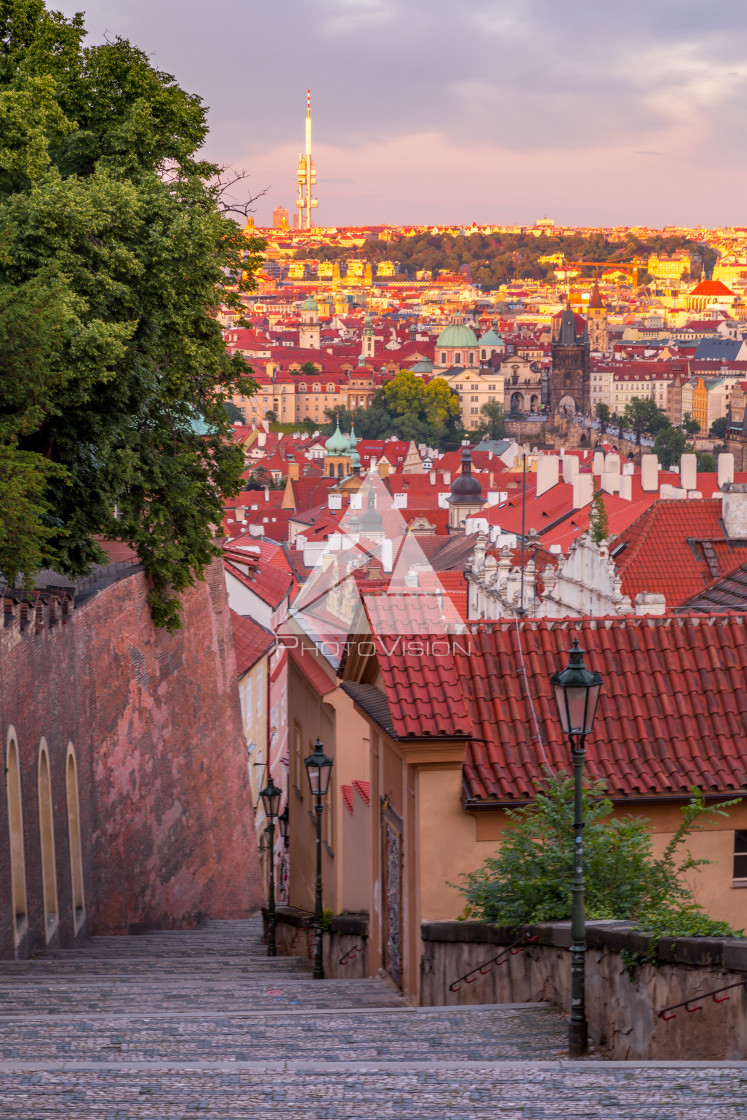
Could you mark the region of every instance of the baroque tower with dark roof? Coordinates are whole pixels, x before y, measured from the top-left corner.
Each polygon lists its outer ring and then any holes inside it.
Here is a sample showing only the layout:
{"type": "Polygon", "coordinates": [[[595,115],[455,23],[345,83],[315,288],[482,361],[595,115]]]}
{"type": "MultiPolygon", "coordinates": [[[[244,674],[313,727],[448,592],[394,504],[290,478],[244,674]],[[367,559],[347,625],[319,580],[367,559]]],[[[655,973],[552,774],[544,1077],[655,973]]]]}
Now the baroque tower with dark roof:
{"type": "Polygon", "coordinates": [[[607,310],[601,297],[596,279],[587,310],[587,326],[591,351],[606,353],[609,343],[609,335],[607,317],[607,310]]]}
{"type": "Polygon", "coordinates": [[[556,317],[553,327],[552,350],[552,367],[549,386],[549,411],[552,416],[570,417],[577,413],[589,415],[591,411],[590,392],[590,353],[589,336],[586,321],[580,316],[575,316],[569,301],[561,315],[556,317]]]}

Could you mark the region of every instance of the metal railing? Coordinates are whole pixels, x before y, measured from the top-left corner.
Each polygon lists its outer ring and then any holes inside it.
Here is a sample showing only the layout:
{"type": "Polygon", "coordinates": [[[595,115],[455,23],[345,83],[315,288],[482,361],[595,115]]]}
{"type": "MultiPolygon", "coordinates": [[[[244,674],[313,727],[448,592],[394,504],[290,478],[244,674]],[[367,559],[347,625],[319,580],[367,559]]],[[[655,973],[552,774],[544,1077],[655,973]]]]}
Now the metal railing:
{"type": "Polygon", "coordinates": [[[718,998],[719,994],[738,988],[747,988],[747,977],[744,980],[707,992],[663,1009],[658,1012],[658,1018],[668,1021],[675,1018],[675,1012],[684,1007],[687,1013],[693,1013],[702,1010],[702,1002],[693,1007],[688,1006],[711,997],[715,1003],[722,1003],[729,999],[728,995],[718,998]]]}
{"type": "Polygon", "coordinates": [[[507,961],[510,957],[522,952],[533,942],[537,940],[537,935],[527,936],[522,939],[518,939],[513,944],[490,959],[477,966],[455,981],[449,987],[449,992],[455,992],[459,990],[462,984],[470,984],[479,979],[481,975],[487,975],[494,967],[498,967],[507,961]]]}

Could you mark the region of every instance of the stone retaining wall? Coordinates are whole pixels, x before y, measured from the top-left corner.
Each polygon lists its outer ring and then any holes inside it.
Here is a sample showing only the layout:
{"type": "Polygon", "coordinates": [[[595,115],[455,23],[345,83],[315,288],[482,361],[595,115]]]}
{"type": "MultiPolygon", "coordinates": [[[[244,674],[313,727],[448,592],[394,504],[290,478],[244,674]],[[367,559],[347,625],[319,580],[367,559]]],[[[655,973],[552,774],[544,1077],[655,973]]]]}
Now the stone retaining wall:
{"type": "MultiPolygon", "coordinates": [[[[587,926],[586,1003],[590,1034],[595,1042],[609,1049],[611,1058],[647,1060],[718,1060],[747,1058],[747,986],[724,994],[730,999],[718,1004],[710,997],[700,1002],[699,995],[727,985],[747,981],[747,939],[661,939],[656,966],[642,961],[649,949],[649,937],[623,922],[596,922],[587,926]],[[689,1013],[682,1007],[669,1022],[658,1017],[660,1009],[691,999],[702,1008],[689,1013]]],[[[528,934],[537,940],[499,965],[487,968],[469,983],[462,983],[457,991],[450,991],[451,984],[516,941],[511,931],[476,922],[442,921],[422,925],[421,1006],[550,1001],[564,1009],[570,1006],[570,922],[531,926],[528,934]]]]}
{"type": "MultiPolygon", "coordinates": [[[[368,977],[367,949],[368,915],[339,915],[331,917],[330,930],[323,933],[323,949],[325,977],[332,979],[359,979],[368,977]]],[[[276,910],[276,946],[279,955],[293,955],[313,960],[314,946],[313,914],[293,907],[281,907],[276,910]]],[[[265,934],[268,926],[266,907],[263,911],[265,934]]]]}

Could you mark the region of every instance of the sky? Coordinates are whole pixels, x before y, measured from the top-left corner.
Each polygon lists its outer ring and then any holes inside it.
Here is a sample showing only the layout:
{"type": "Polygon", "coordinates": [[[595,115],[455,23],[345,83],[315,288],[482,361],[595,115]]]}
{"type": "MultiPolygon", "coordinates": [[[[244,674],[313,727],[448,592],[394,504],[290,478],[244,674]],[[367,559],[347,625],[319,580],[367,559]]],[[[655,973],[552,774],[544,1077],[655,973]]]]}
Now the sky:
{"type": "Polygon", "coordinates": [[[155,66],[170,73],[210,108],[206,157],[249,173],[248,191],[256,196],[255,221],[269,225],[273,206],[294,207],[296,162],[303,145],[306,89],[311,87],[319,224],[531,223],[543,215],[573,225],[747,225],[747,8],[743,0],[722,0],[714,9],[700,0],[626,0],[625,4],[583,0],[286,0],[282,4],[242,0],[127,0],[48,0],[48,6],[69,15],[84,10],[89,44],[120,34],[147,52],[155,66]]]}

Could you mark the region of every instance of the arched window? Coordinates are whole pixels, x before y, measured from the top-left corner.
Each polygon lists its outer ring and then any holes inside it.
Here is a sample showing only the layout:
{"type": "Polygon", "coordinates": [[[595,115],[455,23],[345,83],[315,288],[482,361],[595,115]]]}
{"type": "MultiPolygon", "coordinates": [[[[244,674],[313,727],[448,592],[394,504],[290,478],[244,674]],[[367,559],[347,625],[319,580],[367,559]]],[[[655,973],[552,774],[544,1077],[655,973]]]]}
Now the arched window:
{"type": "Polygon", "coordinates": [[[38,799],[41,852],[43,896],[46,938],[48,942],[57,926],[59,912],[58,908],[54,838],[54,825],[49,760],[46,742],[42,738],[39,755],[38,776],[38,799]]]}
{"type": "Polygon", "coordinates": [[[474,364],[474,353],[470,352],[469,355],[469,364],[470,366],[474,364]]]}
{"type": "Polygon", "coordinates": [[[482,359],[486,359],[487,355],[486,349],[482,349],[481,353],[481,357],[482,359]]]}
{"type": "Polygon", "coordinates": [[[460,365],[461,363],[461,353],[455,353],[454,356],[454,364],[456,365],[460,365]]]}
{"type": "Polygon", "coordinates": [[[26,882],[20,768],[15,731],[11,728],[9,734],[6,760],[10,858],[11,868],[11,889],[14,918],[14,930],[16,945],[23,935],[27,922],[26,882]]]}
{"type": "Polygon", "coordinates": [[[441,364],[445,364],[447,361],[447,356],[445,352],[443,352],[441,356],[441,364]]]}
{"type": "Polygon", "coordinates": [[[76,762],[73,745],[69,742],[67,751],[66,774],[66,791],[72,891],[73,911],[75,932],[77,933],[82,925],[85,917],[80,812],[76,762]]]}

